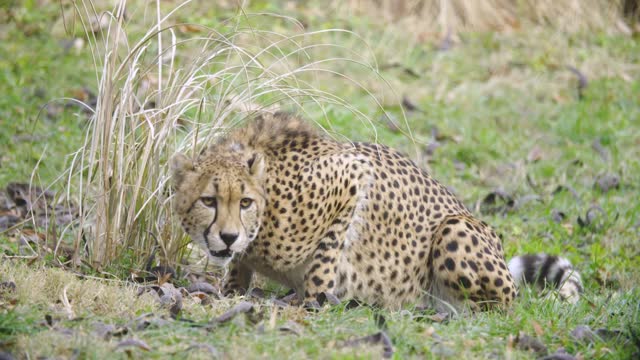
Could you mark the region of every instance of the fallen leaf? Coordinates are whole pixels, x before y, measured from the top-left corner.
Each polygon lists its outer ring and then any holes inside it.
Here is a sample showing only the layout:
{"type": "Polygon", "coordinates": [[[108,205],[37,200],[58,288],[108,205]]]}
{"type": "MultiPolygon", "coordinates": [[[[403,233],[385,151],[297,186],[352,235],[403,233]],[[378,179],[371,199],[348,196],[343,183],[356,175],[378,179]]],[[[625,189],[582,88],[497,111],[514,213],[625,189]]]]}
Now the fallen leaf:
{"type": "Polygon", "coordinates": [[[609,151],[605,148],[604,147],[601,142],[601,138],[597,137],[593,142],[592,145],[592,149],[597,152],[604,161],[608,162],[610,157],[609,151]]]}
{"type": "Polygon", "coordinates": [[[16,291],[17,287],[16,283],[12,281],[7,281],[5,282],[0,282],[0,292],[5,293],[12,293],[16,291]]]}
{"type": "Polygon", "coordinates": [[[259,299],[265,299],[265,293],[263,289],[259,288],[253,288],[249,291],[248,296],[253,297],[259,299]]]}
{"type": "Polygon", "coordinates": [[[583,93],[587,86],[588,86],[588,82],[587,78],[581,71],[574,67],[570,65],[566,66],[566,68],[578,78],[577,90],[578,94],[578,98],[581,99],[583,98],[583,93]]]}
{"type": "Polygon", "coordinates": [[[116,349],[121,349],[136,348],[140,349],[144,351],[150,351],[151,349],[144,341],[136,339],[130,338],[131,339],[126,339],[121,341],[117,344],[116,349]]]}
{"type": "Polygon", "coordinates": [[[220,354],[216,348],[211,345],[204,343],[193,343],[184,351],[187,352],[195,350],[205,350],[214,358],[219,358],[220,354]]]}
{"type": "Polygon", "coordinates": [[[271,303],[276,306],[281,308],[285,308],[290,306],[290,304],[279,299],[271,299],[271,303]]]}
{"type": "Polygon", "coordinates": [[[426,145],[424,152],[425,155],[430,156],[434,155],[436,149],[440,147],[441,145],[440,143],[436,141],[432,141],[426,145]]]}
{"type": "Polygon", "coordinates": [[[251,302],[242,301],[236,305],[231,309],[213,320],[214,323],[223,323],[227,322],[232,319],[239,314],[244,313],[250,313],[254,311],[254,306],[251,302]]]}
{"type": "Polygon", "coordinates": [[[286,332],[290,332],[296,335],[302,335],[304,331],[303,327],[295,321],[289,320],[287,322],[278,328],[281,331],[286,332]]]}
{"type": "Polygon", "coordinates": [[[419,112],[423,113],[423,110],[418,107],[408,96],[404,95],[402,98],[401,106],[408,112],[419,112]]]}
{"type": "Polygon", "coordinates": [[[604,193],[605,193],[612,189],[618,189],[620,184],[620,180],[618,176],[613,174],[605,174],[598,177],[595,182],[594,186],[600,189],[604,193]]]}
{"type": "Polygon", "coordinates": [[[585,325],[578,325],[575,329],[570,332],[570,334],[576,341],[592,343],[597,339],[597,336],[589,326],[585,325]]]}
{"type": "Polygon", "coordinates": [[[541,360],[576,360],[576,357],[566,352],[565,348],[560,348],[554,353],[550,355],[544,356],[546,357],[541,358],[541,360]]]}
{"type": "Polygon", "coordinates": [[[449,319],[450,319],[450,314],[446,312],[439,312],[428,317],[431,321],[439,323],[441,323],[449,319]]]}
{"type": "Polygon", "coordinates": [[[175,318],[179,313],[182,309],[182,294],[170,283],[165,283],[160,286],[160,304],[165,307],[169,308],[171,316],[175,318]]]}
{"type": "Polygon", "coordinates": [[[190,285],[187,289],[188,293],[198,292],[202,292],[210,295],[213,294],[218,294],[219,290],[215,287],[209,283],[205,282],[195,282],[190,285]]]}
{"type": "Polygon", "coordinates": [[[105,324],[101,322],[97,322],[93,324],[93,331],[97,336],[105,340],[109,340],[113,337],[117,337],[127,335],[129,332],[129,328],[125,326],[123,327],[117,327],[112,324],[105,324]]]}
{"type": "Polygon", "coordinates": [[[587,211],[584,218],[578,216],[577,221],[579,226],[583,228],[589,227],[592,228],[597,229],[602,227],[607,217],[607,214],[603,208],[598,205],[592,205],[587,211]]]}
{"type": "Polygon", "coordinates": [[[0,352],[0,360],[14,360],[15,358],[14,356],[7,352],[1,351],[0,352]]]}
{"type": "Polygon", "coordinates": [[[481,212],[485,214],[495,214],[497,213],[504,214],[514,208],[515,202],[512,196],[500,189],[497,189],[488,194],[481,202],[479,207],[481,212]]]}
{"type": "Polygon", "coordinates": [[[539,355],[543,355],[548,353],[547,347],[539,340],[535,338],[521,332],[514,340],[514,343],[517,349],[525,351],[531,351],[539,355]]]}
{"type": "Polygon", "coordinates": [[[320,306],[322,306],[327,302],[331,305],[338,305],[342,302],[333,294],[328,292],[323,292],[318,295],[318,302],[320,306]]]}
{"type": "Polygon", "coordinates": [[[511,210],[515,211],[520,209],[521,208],[526,204],[530,202],[535,201],[542,203],[542,199],[538,195],[534,194],[530,194],[522,196],[516,199],[515,204],[514,203],[511,210]]]}
{"type": "Polygon", "coordinates": [[[382,358],[388,358],[392,357],[394,352],[392,343],[389,337],[383,330],[379,332],[374,334],[359,338],[346,341],[342,343],[342,347],[358,347],[364,345],[382,345],[383,349],[382,358]]]}
{"type": "Polygon", "coordinates": [[[577,192],[574,188],[569,185],[560,185],[556,187],[556,188],[552,193],[552,195],[555,195],[565,191],[569,191],[573,196],[576,201],[576,202],[581,203],[581,199],[577,192]]]}
{"type": "Polygon", "coordinates": [[[400,131],[400,127],[396,118],[392,115],[386,112],[382,114],[380,120],[386,125],[389,130],[395,133],[397,133],[400,131]]]}
{"type": "Polygon", "coordinates": [[[279,300],[284,302],[288,304],[292,304],[297,298],[297,295],[295,291],[294,290],[290,290],[286,295],[279,299],[279,300]]]}
{"type": "Polygon", "coordinates": [[[566,218],[566,214],[565,213],[561,211],[556,209],[552,209],[551,212],[551,218],[554,222],[558,223],[562,223],[562,221],[566,218]]]}
{"type": "Polygon", "coordinates": [[[396,62],[393,63],[386,64],[380,65],[380,69],[383,70],[391,69],[395,68],[399,68],[406,74],[414,78],[419,78],[420,76],[417,71],[413,69],[396,62]]]}

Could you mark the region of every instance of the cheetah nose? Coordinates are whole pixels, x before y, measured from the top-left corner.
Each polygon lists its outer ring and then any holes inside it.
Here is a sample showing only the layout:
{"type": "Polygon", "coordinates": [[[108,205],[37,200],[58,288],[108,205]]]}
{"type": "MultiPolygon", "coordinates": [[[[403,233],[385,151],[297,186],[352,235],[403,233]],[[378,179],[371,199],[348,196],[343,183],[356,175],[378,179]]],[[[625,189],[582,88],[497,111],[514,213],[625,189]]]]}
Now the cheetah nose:
{"type": "Polygon", "coordinates": [[[225,244],[229,247],[230,246],[235,242],[238,237],[238,234],[224,233],[220,232],[220,237],[225,244]]]}

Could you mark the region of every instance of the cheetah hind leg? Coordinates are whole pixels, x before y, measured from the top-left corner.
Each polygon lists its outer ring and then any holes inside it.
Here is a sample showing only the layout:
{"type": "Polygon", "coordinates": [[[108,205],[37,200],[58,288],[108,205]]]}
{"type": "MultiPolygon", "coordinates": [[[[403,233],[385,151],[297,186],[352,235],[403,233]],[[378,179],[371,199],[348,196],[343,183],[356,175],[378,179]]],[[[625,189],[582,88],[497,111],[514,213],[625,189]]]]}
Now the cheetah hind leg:
{"type": "Polygon", "coordinates": [[[485,223],[469,216],[459,215],[446,217],[435,232],[429,261],[430,267],[430,286],[427,302],[438,311],[451,312],[457,312],[464,309],[479,310],[507,306],[511,303],[516,295],[516,287],[505,261],[501,241],[492,229],[485,223]]]}

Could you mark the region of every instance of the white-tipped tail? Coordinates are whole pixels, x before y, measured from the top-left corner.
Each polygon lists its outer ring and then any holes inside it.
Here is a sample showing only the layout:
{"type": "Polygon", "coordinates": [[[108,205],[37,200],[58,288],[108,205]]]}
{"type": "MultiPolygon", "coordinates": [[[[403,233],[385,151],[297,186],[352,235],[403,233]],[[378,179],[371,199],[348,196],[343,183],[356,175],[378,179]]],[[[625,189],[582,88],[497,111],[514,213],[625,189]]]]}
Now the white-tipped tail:
{"type": "Polygon", "coordinates": [[[566,258],[544,254],[521,255],[513,258],[509,262],[508,267],[514,279],[518,285],[527,284],[533,284],[542,289],[547,288],[551,288],[558,291],[561,298],[571,303],[577,302],[583,289],[581,278],[579,273],[575,271],[571,263],[566,258]]]}

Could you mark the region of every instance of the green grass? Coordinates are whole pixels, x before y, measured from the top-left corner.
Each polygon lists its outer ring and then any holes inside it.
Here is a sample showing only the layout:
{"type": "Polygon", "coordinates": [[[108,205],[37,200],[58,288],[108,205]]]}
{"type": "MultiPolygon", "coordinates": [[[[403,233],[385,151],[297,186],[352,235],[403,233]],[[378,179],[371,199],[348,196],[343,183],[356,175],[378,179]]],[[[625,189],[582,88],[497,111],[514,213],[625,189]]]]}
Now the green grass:
{"type": "MultiPolygon", "coordinates": [[[[133,357],[182,358],[192,343],[209,344],[223,357],[265,358],[269,357],[356,358],[380,357],[381,347],[342,347],[345,341],[379,332],[375,317],[378,312],[386,319],[387,331],[394,345],[395,358],[488,358],[535,358],[541,356],[520,349],[514,339],[520,332],[538,338],[552,353],[561,347],[574,356],[585,358],[630,358],[637,352],[640,318],[637,284],[640,280],[640,188],[640,43],[636,37],[604,33],[564,34],[545,29],[499,34],[461,34],[454,47],[447,51],[435,51],[436,42],[414,42],[405,38],[405,30],[384,26],[364,17],[344,17],[312,4],[292,10],[279,3],[257,1],[247,11],[265,11],[288,14],[304,22],[312,30],[347,27],[362,36],[370,48],[348,36],[329,34],[319,40],[340,43],[362,54],[375,53],[382,77],[423,111],[405,114],[416,143],[378,121],[383,113],[360,88],[325,73],[315,76],[316,86],[350,101],[350,105],[376,121],[376,132],[340,106],[327,106],[327,119],[314,107],[310,107],[310,116],[350,139],[379,141],[405,151],[452,189],[474,210],[486,195],[500,187],[517,200],[532,194],[539,198],[505,214],[478,214],[504,235],[507,257],[532,251],[566,255],[582,274],[586,289],[584,297],[575,307],[524,292],[511,310],[464,316],[440,323],[416,311],[389,312],[366,308],[346,310],[343,305],[308,314],[296,308],[276,311],[268,301],[257,301],[257,316],[242,316],[209,330],[202,327],[239,299],[214,301],[210,306],[185,297],[181,320],[174,320],[148,296],[136,297],[136,288],[125,280],[136,264],[127,256],[107,271],[118,275],[119,281],[82,279],[54,266],[50,259],[30,265],[4,258],[0,268],[0,281],[16,281],[17,292],[0,292],[0,348],[21,358],[79,356],[83,358],[128,357],[127,351],[116,347],[121,340],[132,337],[144,341],[151,350],[131,349],[133,357]],[[570,333],[580,325],[622,331],[621,338],[577,342],[570,333]],[[95,335],[96,322],[129,328],[129,334],[105,340],[95,335]],[[593,186],[597,178],[605,174],[619,175],[621,186],[604,193],[593,186]],[[596,204],[606,213],[592,226],[583,227],[577,222],[596,204]],[[589,81],[581,99],[577,96],[577,77],[566,69],[567,64],[578,68],[589,81]],[[138,331],[131,320],[146,313],[157,323],[138,331]],[[75,318],[68,320],[61,298],[66,284],[75,318]],[[442,137],[432,155],[425,154],[435,128],[442,137]],[[277,330],[288,321],[295,321],[303,331],[299,334],[277,330]],[[592,146],[597,139],[608,154],[605,160],[592,146]],[[553,209],[567,215],[559,224],[551,219],[553,209]],[[580,200],[567,191],[555,193],[559,185],[574,188],[580,200]],[[52,315],[54,326],[46,325],[45,315],[52,315]],[[397,62],[401,67],[384,67],[397,62]]],[[[70,153],[82,145],[87,119],[76,107],[57,106],[62,111],[48,117],[42,107],[51,99],[72,97],[82,88],[97,89],[94,65],[87,47],[65,50],[61,42],[69,39],[59,29],[59,4],[46,2],[40,8],[29,2],[14,7],[14,19],[2,25],[0,43],[0,187],[14,181],[29,183],[33,168],[38,164],[36,182],[48,186],[64,171],[70,153]]],[[[399,99],[382,86],[380,79],[362,68],[345,66],[338,69],[369,88],[393,117],[403,120],[399,99]]],[[[220,19],[233,14],[233,10],[212,7],[186,14],[179,20],[215,27],[220,19]]],[[[15,238],[0,233],[4,257],[17,255],[15,238]]],[[[144,26],[142,7],[131,10],[133,34],[140,35],[144,26]]],[[[255,20],[283,34],[297,31],[286,22],[255,20]]],[[[206,349],[189,350],[189,356],[208,358],[206,349]]],[[[81,269],[87,275],[105,275],[81,269]]],[[[270,283],[268,288],[282,290],[270,283]]]]}

